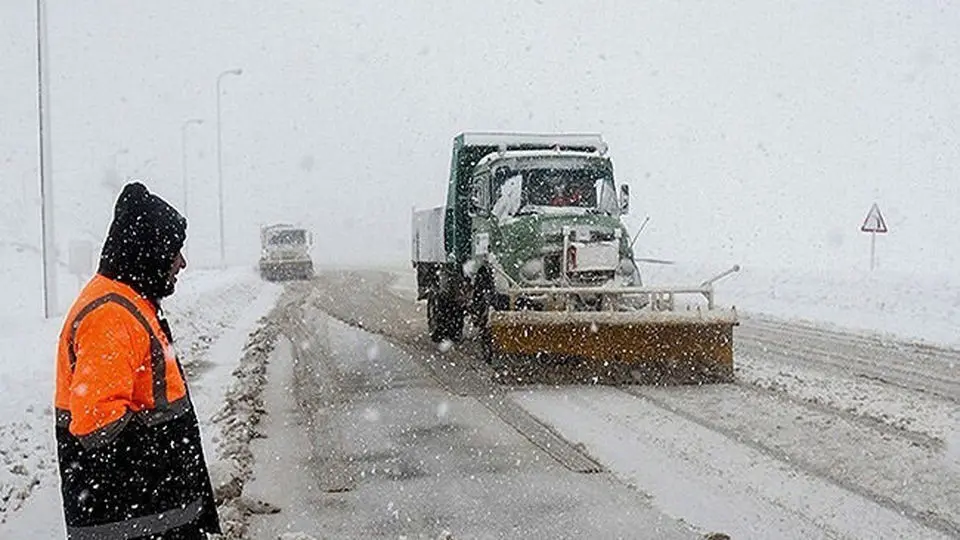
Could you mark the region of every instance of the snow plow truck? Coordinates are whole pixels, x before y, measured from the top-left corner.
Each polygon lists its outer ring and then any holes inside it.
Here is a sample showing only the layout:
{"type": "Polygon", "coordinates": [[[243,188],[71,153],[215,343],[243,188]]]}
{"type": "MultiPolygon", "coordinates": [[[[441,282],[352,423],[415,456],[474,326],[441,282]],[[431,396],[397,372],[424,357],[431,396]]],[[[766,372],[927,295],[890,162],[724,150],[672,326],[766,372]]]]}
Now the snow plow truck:
{"type": "Polygon", "coordinates": [[[429,334],[434,341],[460,341],[467,319],[476,328],[485,361],[516,375],[515,381],[676,384],[730,381],[733,376],[733,327],[738,323],[735,309],[719,309],[714,302],[713,283],[740,268],[735,267],[699,284],[679,287],[650,287],[644,285],[623,218],[629,210],[629,186],[615,184],[612,161],[600,134],[545,134],[463,133],[455,137],[445,206],[412,212],[412,262],[416,272],[418,300],[426,300],[429,334]]]}
{"type": "Polygon", "coordinates": [[[266,280],[273,281],[295,279],[310,279],[313,275],[313,264],[309,252],[312,241],[312,236],[309,231],[304,228],[288,224],[274,224],[261,226],[261,253],[258,264],[261,277],[266,280]]]}

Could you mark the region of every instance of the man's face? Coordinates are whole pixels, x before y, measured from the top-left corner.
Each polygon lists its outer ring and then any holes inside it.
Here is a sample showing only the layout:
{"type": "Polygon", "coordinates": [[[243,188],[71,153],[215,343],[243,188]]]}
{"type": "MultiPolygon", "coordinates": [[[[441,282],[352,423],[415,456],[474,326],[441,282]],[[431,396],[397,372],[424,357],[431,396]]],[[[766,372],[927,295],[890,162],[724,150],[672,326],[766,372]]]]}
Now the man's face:
{"type": "Polygon", "coordinates": [[[175,287],[177,280],[177,276],[180,271],[186,267],[186,261],[181,251],[175,258],[167,277],[171,290],[175,287]]]}

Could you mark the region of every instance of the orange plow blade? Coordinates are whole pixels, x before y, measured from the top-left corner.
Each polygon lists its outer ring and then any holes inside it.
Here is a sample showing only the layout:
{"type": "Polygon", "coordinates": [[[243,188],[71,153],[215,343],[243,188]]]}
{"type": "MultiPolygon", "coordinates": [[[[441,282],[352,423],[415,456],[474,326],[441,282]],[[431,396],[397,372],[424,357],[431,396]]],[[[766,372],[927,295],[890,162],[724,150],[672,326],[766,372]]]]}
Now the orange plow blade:
{"type": "Polygon", "coordinates": [[[695,384],[732,381],[733,377],[733,328],[737,323],[736,312],[723,310],[701,311],[637,312],[497,311],[490,312],[489,343],[492,360],[509,374],[513,382],[624,384],[634,382],[649,384],[695,384]]]}

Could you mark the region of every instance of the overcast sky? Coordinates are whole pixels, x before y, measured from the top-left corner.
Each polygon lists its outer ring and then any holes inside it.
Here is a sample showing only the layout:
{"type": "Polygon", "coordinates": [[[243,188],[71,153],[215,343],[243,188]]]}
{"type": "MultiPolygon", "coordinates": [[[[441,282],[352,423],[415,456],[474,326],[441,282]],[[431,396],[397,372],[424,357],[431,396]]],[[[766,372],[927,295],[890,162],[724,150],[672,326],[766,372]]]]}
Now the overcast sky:
{"type": "MultiPolygon", "coordinates": [[[[103,182],[116,163],[122,174],[144,174],[150,187],[182,207],[180,129],[185,118],[202,117],[206,123],[189,131],[191,252],[197,262],[217,259],[215,79],[223,69],[243,68],[242,76],[224,78],[223,125],[227,251],[232,262],[254,263],[258,250],[257,225],[270,220],[300,221],[316,228],[320,262],[404,261],[408,257],[410,208],[442,204],[453,136],[464,130],[599,131],[609,142],[619,180],[630,182],[634,199],[628,224],[634,231],[647,214],[652,220],[640,244],[644,256],[782,266],[866,266],[870,242],[857,230],[872,202],[878,201],[893,232],[878,244],[883,266],[953,272],[960,260],[960,235],[956,230],[960,181],[960,5],[917,0],[860,2],[674,1],[373,2],[48,0],[58,237],[62,245],[78,236],[101,240],[115,194],[103,182]]],[[[5,237],[37,241],[34,2],[26,0],[0,0],[0,177],[5,200],[14,205],[3,221],[5,237]]]]}

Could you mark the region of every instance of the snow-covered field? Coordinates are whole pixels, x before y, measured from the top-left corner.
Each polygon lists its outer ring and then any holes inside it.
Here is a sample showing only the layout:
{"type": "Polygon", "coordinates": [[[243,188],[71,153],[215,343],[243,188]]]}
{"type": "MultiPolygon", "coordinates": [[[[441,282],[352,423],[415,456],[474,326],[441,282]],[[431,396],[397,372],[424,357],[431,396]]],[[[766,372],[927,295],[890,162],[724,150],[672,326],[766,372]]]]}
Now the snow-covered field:
{"type": "MultiPolygon", "coordinates": [[[[55,538],[62,535],[52,413],[53,378],[56,341],[61,324],[59,319],[25,318],[5,324],[0,333],[0,392],[5,398],[0,405],[0,538],[55,538]]],[[[247,269],[231,269],[224,271],[187,271],[178,285],[178,293],[164,305],[174,332],[177,347],[190,375],[191,392],[200,417],[208,459],[219,458],[220,426],[212,422],[212,417],[224,404],[224,398],[233,380],[233,371],[240,359],[249,333],[255,326],[258,319],[274,305],[280,289],[263,283],[255,273],[247,269]]]]}

